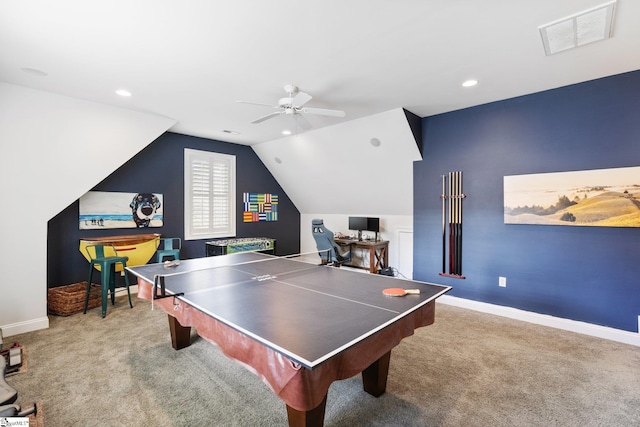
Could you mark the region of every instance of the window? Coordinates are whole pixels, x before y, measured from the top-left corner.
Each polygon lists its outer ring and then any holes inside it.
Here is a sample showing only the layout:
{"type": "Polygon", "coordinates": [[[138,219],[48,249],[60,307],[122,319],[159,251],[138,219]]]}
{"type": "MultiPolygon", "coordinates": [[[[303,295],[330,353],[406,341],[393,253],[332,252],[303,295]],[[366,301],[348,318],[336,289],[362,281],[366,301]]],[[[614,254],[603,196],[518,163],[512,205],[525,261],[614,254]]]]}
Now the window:
{"type": "Polygon", "coordinates": [[[185,239],[189,240],[235,236],[236,231],[235,214],[235,162],[235,156],[190,149],[184,149],[185,170],[185,239]]]}

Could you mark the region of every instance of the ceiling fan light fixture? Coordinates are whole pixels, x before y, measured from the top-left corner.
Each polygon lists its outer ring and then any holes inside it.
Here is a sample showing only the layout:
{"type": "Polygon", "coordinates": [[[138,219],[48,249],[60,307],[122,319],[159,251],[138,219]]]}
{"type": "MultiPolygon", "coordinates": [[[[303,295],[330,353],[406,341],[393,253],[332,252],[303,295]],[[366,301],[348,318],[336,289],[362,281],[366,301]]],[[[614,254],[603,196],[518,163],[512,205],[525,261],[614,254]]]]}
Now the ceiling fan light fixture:
{"type": "Polygon", "coordinates": [[[293,116],[296,120],[297,125],[304,130],[308,130],[313,127],[304,116],[307,114],[340,117],[345,117],[345,112],[340,110],[336,110],[320,108],[309,108],[304,105],[312,99],[312,96],[304,92],[301,92],[297,86],[291,85],[286,85],[284,89],[288,96],[284,98],[280,98],[277,105],[273,105],[255,102],[239,101],[235,102],[246,104],[257,105],[271,108],[277,110],[256,119],[251,122],[253,124],[258,124],[282,114],[289,116],[293,116]]]}

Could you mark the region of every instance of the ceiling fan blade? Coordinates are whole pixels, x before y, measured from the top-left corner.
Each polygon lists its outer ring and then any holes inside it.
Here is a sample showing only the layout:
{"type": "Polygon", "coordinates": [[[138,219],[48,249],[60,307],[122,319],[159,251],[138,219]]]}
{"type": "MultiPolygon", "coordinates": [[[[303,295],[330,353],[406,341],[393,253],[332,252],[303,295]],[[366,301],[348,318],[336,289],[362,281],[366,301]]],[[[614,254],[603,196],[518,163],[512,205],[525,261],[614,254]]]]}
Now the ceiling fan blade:
{"type": "Polygon", "coordinates": [[[251,122],[253,124],[257,124],[267,120],[283,113],[284,112],[280,111],[278,112],[274,112],[259,118],[251,122]]]}
{"type": "Polygon", "coordinates": [[[302,106],[312,99],[312,96],[306,93],[302,92],[298,92],[293,99],[292,98],[291,104],[296,107],[300,107],[302,106]]]}
{"type": "Polygon", "coordinates": [[[299,114],[296,114],[295,117],[299,126],[304,130],[308,130],[312,128],[311,124],[309,123],[305,117],[299,114]]]}
{"type": "Polygon", "coordinates": [[[279,106],[275,106],[271,104],[260,103],[248,101],[243,101],[239,100],[235,102],[238,103],[254,105],[265,106],[273,108],[279,108],[279,106]]]}
{"type": "Polygon", "coordinates": [[[345,112],[340,110],[323,109],[319,108],[304,108],[300,110],[305,113],[320,115],[332,116],[337,117],[345,117],[345,112]]]}

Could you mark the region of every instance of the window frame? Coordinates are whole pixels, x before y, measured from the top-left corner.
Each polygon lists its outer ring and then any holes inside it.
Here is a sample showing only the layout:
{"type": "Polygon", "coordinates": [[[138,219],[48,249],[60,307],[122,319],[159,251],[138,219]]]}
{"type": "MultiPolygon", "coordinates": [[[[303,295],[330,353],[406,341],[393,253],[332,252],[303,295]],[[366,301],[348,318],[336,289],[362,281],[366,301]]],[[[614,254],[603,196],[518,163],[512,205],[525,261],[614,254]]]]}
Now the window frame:
{"type": "Polygon", "coordinates": [[[184,153],[184,240],[195,240],[228,237],[234,237],[236,233],[236,156],[228,154],[185,148],[184,153]],[[204,180],[194,182],[194,175],[195,171],[194,162],[199,163],[199,167],[203,170],[205,175],[209,174],[208,183],[204,183],[206,196],[200,195],[201,198],[207,198],[208,207],[205,221],[207,226],[194,226],[194,191],[198,184],[203,184],[204,180]],[[215,166],[229,168],[226,175],[228,181],[224,198],[228,206],[222,208],[226,211],[225,227],[215,226],[214,221],[219,215],[213,215],[216,208],[215,199],[220,198],[221,191],[217,195],[213,192],[216,188],[214,170],[215,166]]]}

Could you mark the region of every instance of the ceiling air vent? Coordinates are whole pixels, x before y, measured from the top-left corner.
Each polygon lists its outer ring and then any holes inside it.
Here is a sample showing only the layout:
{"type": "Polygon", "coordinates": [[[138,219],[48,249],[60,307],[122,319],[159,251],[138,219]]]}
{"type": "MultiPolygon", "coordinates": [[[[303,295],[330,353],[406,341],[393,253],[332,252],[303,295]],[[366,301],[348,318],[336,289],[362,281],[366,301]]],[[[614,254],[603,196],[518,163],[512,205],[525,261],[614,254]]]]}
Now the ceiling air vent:
{"type": "Polygon", "coordinates": [[[546,55],[551,55],[566,50],[611,37],[614,11],[616,0],[607,3],[539,27],[546,55]]]}

